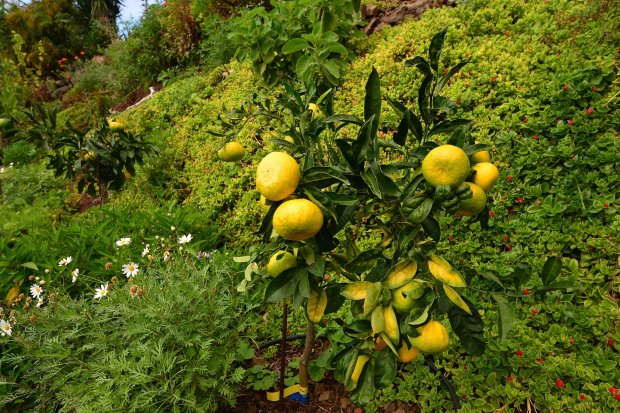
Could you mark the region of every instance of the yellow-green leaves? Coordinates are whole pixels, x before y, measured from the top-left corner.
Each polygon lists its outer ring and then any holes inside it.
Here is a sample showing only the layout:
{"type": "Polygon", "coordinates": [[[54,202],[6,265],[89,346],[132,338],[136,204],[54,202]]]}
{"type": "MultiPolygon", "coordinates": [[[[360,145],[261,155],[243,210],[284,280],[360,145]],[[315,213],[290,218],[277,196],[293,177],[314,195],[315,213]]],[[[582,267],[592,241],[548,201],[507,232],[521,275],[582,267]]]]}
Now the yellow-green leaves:
{"type": "Polygon", "coordinates": [[[454,287],[466,287],[466,283],[459,273],[444,259],[434,255],[430,255],[428,262],[428,268],[432,275],[438,280],[444,284],[454,287]]]}

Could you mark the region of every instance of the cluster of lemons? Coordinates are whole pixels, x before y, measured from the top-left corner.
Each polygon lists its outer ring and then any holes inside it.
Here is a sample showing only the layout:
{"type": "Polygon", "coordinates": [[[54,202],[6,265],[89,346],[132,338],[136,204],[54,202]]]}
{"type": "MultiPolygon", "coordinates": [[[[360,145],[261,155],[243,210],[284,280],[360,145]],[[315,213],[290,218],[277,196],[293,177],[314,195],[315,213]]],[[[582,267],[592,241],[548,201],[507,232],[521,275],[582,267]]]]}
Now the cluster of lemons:
{"type": "Polygon", "coordinates": [[[450,188],[443,203],[447,210],[461,216],[474,216],[483,211],[486,205],[487,194],[493,187],[499,178],[499,172],[496,166],[490,162],[490,155],[488,151],[478,152],[469,157],[463,149],[453,145],[441,145],[430,151],[422,162],[422,173],[427,182],[435,187],[444,186],[450,188]]]}

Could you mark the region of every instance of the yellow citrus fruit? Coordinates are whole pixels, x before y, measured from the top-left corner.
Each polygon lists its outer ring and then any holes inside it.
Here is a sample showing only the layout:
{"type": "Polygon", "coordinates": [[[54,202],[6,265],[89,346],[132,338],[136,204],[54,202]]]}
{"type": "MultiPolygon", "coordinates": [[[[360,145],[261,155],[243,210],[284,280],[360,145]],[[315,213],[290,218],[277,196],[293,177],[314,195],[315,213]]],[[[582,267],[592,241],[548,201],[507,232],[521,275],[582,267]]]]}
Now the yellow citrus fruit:
{"type": "Polygon", "coordinates": [[[473,183],[477,185],[484,191],[487,193],[491,190],[497,181],[499,176],[499,172],[496,166],[489,162],[482,162],[474,165],[471,170],[475,171],[473,178],[473,183]]]}
{"type": "Polygon", "coordinates": [[[358,356],[356,362],[354,370],[351,376],[351,380],[354,382],[358,381],[363,369],[365,365],[368,361],[369,360],[369,356],[363,354],[358,356]]]}
{"type": "Polygon", "coordinates": [[[240,143],[232,141],[227,143],[218,150],[218,158],[223,161],[228,162],[235,162],[241,160],[245,155],[245,149],[240,143]]]}
{"type": "Polygon", "coordinates": [[[386,341],[383,338],[379,337],[378,337],[375,343],[375,347],[374,350],[376,351],[380,351],[384,349],[387,345],[386,341]]]}
{"type": "MultiPolygon", "coordinates": [[[[402,346],[398,350],[398,361],[402,363],[408,363],[417,358],[420,352],[413,344],[409,349],[406,344],[403,342],[402,346]]],[[[409,337],[409,338],[410,341],[413,338],[409,337]]]]}
{"type": "Polygon", "coordinates": [[[294,158],[283,152],[272,152],[263,158],[257,169],[256,184],[259,191],[266,199],[273,201],[283,200],[294,192],[298,184],[301,177],[301,173],[298,165],[294,158]]]}
{"type": "Polygon", "coordinates": [[[447,349],[449,344],[449,336],[445,327],[438,321],[433,320],[418,328],[417,331],[420,335],[416,337],[410,337],[411,344],[422,352],[428,354],[435,354],[440,353],[447,349]]]}
{"type": "Polygon", "coordinates": [[[467,182],[467,184],[473,193],[472,198],[460,201],[459,209],[456,213],[456,215],[465,216],[472,216],[476,215],[481,212],[485,208],[486,204],[486,194],[482,188],[475,184],[467,182]]]}
{"type": "Polygon", "coordinates": [[[470,157],[470,162],[471,164],[475,164],[483,162],[489,162],[491,158],[490,157],[490,153],[487,151],[481,151],[474,154],[470,157]]]}
{"type": "Polygon", "coordinates": [[[95,159],[97,155],[96,154],[94,151],[89,151],[84,154],[83,159],[87,160],[91,160],[95,159]]]}
{"type": "Polygon", "coordinates": [[[402,313],[406,313],[412,310],[416,304],[416,300],[424,294],[424,284],[414,281],[412,281],[405,285],[392,291],[392,306],[396,312],[402,313]]]}
{"type": "Polygon", "coordinates": [[[310,201],[306,199],[293,199],[282,203],[276,210],[273,217],[273,229],[286,240],[293,240],[304,241],[314,236],[322,227],[324,218],[320,208],[310,201]]]}
{"type": "Polygon", "coordinates": [[[308,105],[309,111],[310,109],[313,113],[313,116],[318,117],[322,117],[323,115],[322,111],[320,109],[317,104],[311,103],[308,105]]]}
{"type": "Polygon", "coordinates": [[[108,124],[110,131],[115,132],[119,132],[123,131],[124,126],[121,122],[112,120],[108,120],[108,124]]]}
{"type": "Polygon", "coordinates": [[[461,148],[451,145],[442,145],[428,152],[422,163],[422,173],[427,182],[434,186],[443,185],[448,185],[454,188],[458,187],[467,177],[470,171],[470,164],[468,156],[461,148]]]}
{"type": "Polygon", "coordinates": [[[271,206],[273,203],[272,201],[268,200],[262,195],[260,197],[259,203],[264,214],[265,213],[266,214],[269,210],[271,206]]]}
{"type": "Polygon", "coordinates": [[[297,261],[295,257],[292,253],[282,250],[280,250],[273,255],[268,262],[266,268],[269,275],[273,277],[276,277],[284,271],[288,269],[293,268],[297,266],[297,261]]]}

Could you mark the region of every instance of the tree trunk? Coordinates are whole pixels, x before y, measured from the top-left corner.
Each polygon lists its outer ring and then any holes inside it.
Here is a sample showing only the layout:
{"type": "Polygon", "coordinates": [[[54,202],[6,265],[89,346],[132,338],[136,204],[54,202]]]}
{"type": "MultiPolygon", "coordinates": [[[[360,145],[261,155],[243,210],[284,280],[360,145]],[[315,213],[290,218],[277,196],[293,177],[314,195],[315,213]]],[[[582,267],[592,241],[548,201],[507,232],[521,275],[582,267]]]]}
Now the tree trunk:
{"type": "Polygon", "coordinates": [[[308,389],[309,384],[309,380],[308,365],[313,347],[314,343],[314,324],[308,320],[307,326],[306,337],[304,349],[303,353],[300,359],[299,370],[299,374],[300,388],[308,389]]]}

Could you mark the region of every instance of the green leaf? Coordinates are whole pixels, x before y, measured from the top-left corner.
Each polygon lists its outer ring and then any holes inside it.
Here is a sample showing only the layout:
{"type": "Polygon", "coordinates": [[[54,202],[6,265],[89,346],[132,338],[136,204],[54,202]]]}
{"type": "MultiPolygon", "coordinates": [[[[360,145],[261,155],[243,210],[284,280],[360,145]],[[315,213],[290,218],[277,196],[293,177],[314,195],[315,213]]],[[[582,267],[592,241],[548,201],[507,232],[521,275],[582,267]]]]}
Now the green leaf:
{"type": "Polygon", "coordinates": [[[374,377],[374,383],[376,388],[379,389],[387,388],[392,385],[396,376],[397,369],[396,356],[392,351],[386,348],[381,351],[374,353],[375,362],[374,377]]]}
{"type": "Polygon", "coordinates": [[[370,130],[370,135],[371,139],[375,138],[378,129],[381,110],[381,100],[380,79],[378,73],[374,67],[373,67],[370,75],[366,83],[364,105],[364,117],[366,121],[370,120],[373,115],[374,116],[370,130]]]}
{"type": "Polygon", "coordinates": [[[462,127],[467,127],[472,124],[472,120],[462,119],[456,119],[454,120],[441,122],[432,128],[428,134],[427,138],[429,138],[437,134],[450,132],[457,128],[462,127]]]}
{"type": "Polygon", "coordinates": [[[308,371],[310,378],[313,382],[318,382],[322,380],[325,374],[326,368],[318,365],[317,361],[315,360],[311,360],[308,364],[308,371]]]}
{"type": "Polygon", "coordinates": [[[21,266],[22,267],[30,269],[37,271],[39,270],[36,264],[32,262],[25,262],[27,263],[22,263],[21,266]]]}
{"type": "Polygon", "coordinates": [[[380,297],[381,292],[382,288],[382,284],[377,282],[372,284],[366,291],[366,295],[363,306],[363,316],[365,317],[369,316],[376,306],[380,297]]]}
{"type": "Polygon", "coordinates": [[[294,38],[287,41],[283,46],[281,52],[286,55],[294,53],[298,51],[303,50],[309,47],[309,43],[305,40],[301,38],[294,38]]]}
{"type": "Polygon", "coordinates": [[[340,182],[348,185],[348,181],[342,173],[333,167],[321,166],[314,166],[305,171],[304,172],[299,186],[313,186],[316,188],[324,188],[340,182]]]}
{"type": "Polygon", "coordinates": [[[374,173],[377,179],[378,184],[382,194],[397,197],[401,196],[401,192],[397,185],[387,176],[382,172],[376,161],[373,160],[370,164],[370,168],[374,173]]]}
{"type": "Polygon", "coordinates": [[[421,223],[429,214],[432,209],[433,203],[433,199],[425,199],[408,217],[409,222],[414,223],[421,223]]]}
{"type": "Polygon", "coordinates": [[[436,90],[438,94],[453,75],[459,72],[461,68],[467,64],[472,59],[467,59],[469,60],[463,61],[452,67],[448,73],[444,75],[438,83],[436,90]]]}
{"type": "Polygon", "coordinates": [[[302,55],[298,60],[296,64],[296,73],[299,79],[305,79],[307,75],[307,74],[311,69],[313,65],[310,56],[306,55],[302,55]]]}
{"type": "Polygon", "coordinates": [[[379,185],[378,179],[374,171],[370,167],[369,169],[360,173],[362,178],[367,185],[371,192],[380,199],[383,199],[381,191],[379,185]]]}
{"type": "Polygon", "coordinates": [[[410,110],[408,114],[409,118],[409,127],[411,131],[419,142],[423,139],[423,128],[421,123],[418,117],[412,112],[410,110]]]}
{"type": "Polygon", "coordinates": [[[418,105],[421,116],[427,126],[430,126],[431,122],[431,117],[430,112],[428,107],[429,95],[429,89],[433,79],[433,75],[427,75],[422,81],[418,91],[418,105]]]}
{"type": "Polygon", "coordinates": [[[404,199],[407,199],[413,196],[415,192],[419,186],[424,180],[424,178],[422,174],[420,172],[420,174],[413,178],[411,181],[403,191],[403,195],[404,199]]]}
{"type": "Polygon", "coordinates": [[[359,200],[356,196],[343,194],[335,192],[324,192],[325,195],[331,200],[333,204],[339,205],[350,206],[355,206],[359,200]]]}
{"type": "Polygon", "coordinates": [[[513,270],[512,279],[515,290],[519,291],[522,286],[531,278],[531,266],[527,263],[522,263],[517,264],[513,270]]]}
{"type": "Polygon", "coordinates": [[[341,56],[345,56],[348,55],[348,50],[346,47],[339,43],[330,43],[325,46],[325,49],[330,51],[331,52],[337,53],[341,55],[341,56]]]}
{"type": "Polygon", "coordinates": [[[411,67],[415,67],[419,69],[421,73],[425,75],[425,76],[432,75],[431,68],[431,67],[428,62],[424,58],[420,56],[417,56],[413,58],[413,59],[405,61],[405,66],[411,67]]]}
{"type": "Polygon", "coordinates": [[[340,294],[341,284],[331,284],[326,288],[327,298],[327,305],[324,312],[325,315],[336,312],[340,309],[344,302],[345,302],[346,298],[340,294]]]}
{"type": "Polygon", "coordinates": [[[398,117],[401,118],[408,109],[405,105],[399,102],[392,99],[388,96],[389,97],[386,97],[388,103],[392,108],[398,117]]]}
{"type": "Polygon", "coordinates": [[[364,406],[374,399],[375,387],[374,381],[375,375],[375,362],[374,358],[371,358],[365,365],[363,369],[357,385],[350,395],[350,401],[357,405],[364,406]]]}
{"type": "Polygon", "coordinates": [[[284,271],[277,277],[271,280],[265,291],[265,303],[274,302],[289,297],[294,293],[301,278],[304,274],[308,274],[306,268],[292,268],[284,271]]]}
{"type": "Polygon", "coordinates": [[[484,339],[483,328],[483,322],[477,310],[471,302],[464,297],[462,298],[473,313],[471,315],[463,311],[456,306],[452,306],[448,312],[448,316],[453,330],[459,338],[463,347],[472,355],[480,355],[484,353],[486,343],[484,339]]]}
{"type": "Polygon", "coordinates": [[[466,153],[468,156],[472,156],[474,154],[482,151],[486,151],[490,150],[490,146],[486,144],[475,144],[473,145],[468,145],[463,148],[463,149],[466,153]]]}
{"type": "Polygon", "coordinates": [[[447,32],[448,28],[447,26],[435,34],[431,41],[429,48],[429,54],[430,64],[431,68],[438,72],[438,67],[440,55],[442,50],[445,39],[447,32]]]}
{"type": "Polygon", "coordinates": [[[541,279],[544,286],[548,286],[559,276],[562,266],[561,258],[555,257],[548,258],[543,267],[541,274],[541,279]]]}
{"type": "Polygon", "coordinates": [[[348,124],[350,123],[354,124],[361,125],[364,123],[362,120],[357,117],[353,115],[340,114],[336,114],[336,115],[331,116],[323,120],[323,123],[329,124],[339,122],[344,124],[348,124]]]}
{"type": "Polygon", "coordinates": [[[516,318],[515,313],[513,306],[509,303],[507,299],[503,294],[495,293],[491,293],[496,302],[498,306],[499,316],[498,322],[499,332],[501,340],[505,340],[509,333],[516,318]]]}
{"type": "Polygon", "coordinates": [[[435,242],[439,242],[441,237],[440,223],[436,219],[429,215],[421,223],[424,230],[435,242]]]}
{"type": "Polygon", "coordinates": [[[402,117],[400,122],[394,135],[393,139],[398,145],[405,146],[406,140],[409,130],[409,115],[410,111],[408,109],[402,117]]]}
{"type": "Polygon", "coordinates": [[[245,343],[241,343],[240,347],[237,349],[237,353],[238,357],[242,360],[248,360],[254,357],[255,353],[254,349],[248,344],[244,342],[245,343]]]}
{"type": "Polygon", "coordinates": [[[504,286],[499,278],[494,273],[487,271],[479,271],[478,274],[479,275],[488,280],[492,281],[497,284],[503,288],[504,288],[504,286]]]}

